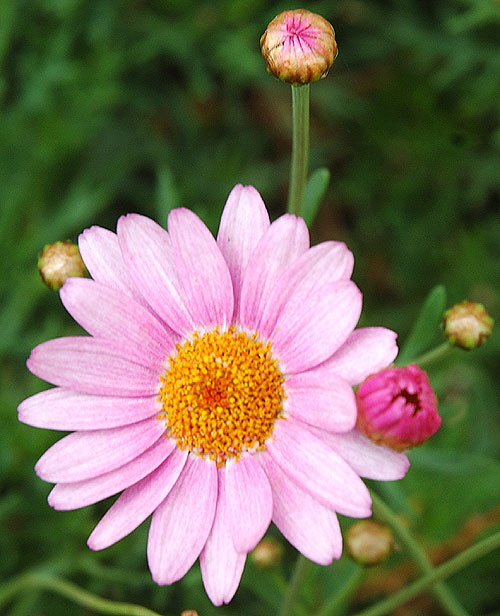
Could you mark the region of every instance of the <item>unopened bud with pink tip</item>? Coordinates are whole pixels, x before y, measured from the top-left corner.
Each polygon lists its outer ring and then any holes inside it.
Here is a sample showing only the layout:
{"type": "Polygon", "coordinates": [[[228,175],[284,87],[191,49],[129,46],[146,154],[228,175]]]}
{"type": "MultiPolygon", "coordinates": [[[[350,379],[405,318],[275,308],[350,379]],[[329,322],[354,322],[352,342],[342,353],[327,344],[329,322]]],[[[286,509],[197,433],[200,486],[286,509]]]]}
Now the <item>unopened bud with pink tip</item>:
{"type": "Polygon", "coordinates": [[[484,343],[491,334],[494,322],[482,304],[464,301],[455,305],[446,311],[443,321],[443,330],[448,340],[454,345],[466,350],[471,350],[478,347],[484,343]]]}
{"type": "Polygon", "coordinates": [[[87,271],[79,252],[78,248],[75,244],[69,241],[59,241],[45,246],[38,259],[38,269],[43,282],[50,288],[58,291],[68,277],[86,277],[87,271]]]}
{"type": "Polygon", "coordinates": [[[356,398],[358,410],[357,428],[375,443],[389,447],[397,451],[420,445],[430,438],[440,427],[441,419],[438,414],[436,397],[426,373],[413,363],[405,367],[394,367],[383,370],[367,378],[356,391],[356,398]]]}
{"type": "Polygon", "coordinates": [[[293,85],[302,85],[314,82],[326,76],[336,57],[338,52],[334,29],[328,21],[319,15],[303,9],[283,11],[270,22],[260,41],[261,50],[266,62],[268,72],[280,79],[293,85]]]}

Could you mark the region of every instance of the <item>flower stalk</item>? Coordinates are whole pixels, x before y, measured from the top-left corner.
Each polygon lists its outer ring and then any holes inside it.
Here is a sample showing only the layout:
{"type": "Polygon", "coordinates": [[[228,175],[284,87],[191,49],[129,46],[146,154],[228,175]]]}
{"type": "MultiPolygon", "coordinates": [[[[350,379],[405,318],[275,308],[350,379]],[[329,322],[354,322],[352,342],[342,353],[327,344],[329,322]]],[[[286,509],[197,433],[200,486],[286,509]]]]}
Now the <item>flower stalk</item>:
{"type": "Polygon", "coordinates": [[[448,356],[450,352],[454,350],[453,345],[448,341],[446,341],[417,357],[414,363],[418,365],[422,368],[426,368],[430,365],[443,359],[448,356]]]}
{"type": "Polygon", "coordinates": [[[288,203],[288,212],[300,216],[302,213],[305,189],[308,171],[309,145],[309,83],[302,86],[291,86],[292,93],[293,131],[292,156],[291,160],[290,185],[288,203]]]}
{"type": "MultiPolygon", "coordinates": [[[[434,568],[424,551],[405,526],[401,522],[396,515],[376,494],[372,492],[373,509],[373,513],[376,518],[389,526],[392,530],[395,536],[404,547],[423,574],[432,574],[434,568]]],[[[455,597],[447,585],[441,581],[437,581],[433,586],[432,591],[435,597],[439,602],[445,613],[451,616],[467,616],[467,613],[455,597]]],[[[387,612],[374,612],[373,616],[387,612]]],[[[363,616],[369,616],[367,611],[363,616]]]]}
{"type": "Polygon", "coordinates": [[[162,616],[156,612],[136,604],[118,602],[102,598],[81,588],[73,583],[51,576],[31,572],[22,575],[4,584],[0,589],[0,608],[10,601],[12,597],[31,588],[52,591],[83,607],[88,608],[100,614],[111,614],[119,616],[162,616]]]}
{"type": "MultiPolygon", "coordinates": [[[[492,535],[480,541],[444,563],[436,568],[432,568],[428,573],[390,597],[369,608],[355,614],[355,616],[382,616],[392,614],[396,608],[404,604],[433,586],[435,588],[438,583],[469,565],[494,550],[500,548],[500,530],[492,535]]],[[[468,614],[461,608],[463,614],[468,614]]]]}
{"type": "Polygon", "coordinates": [[[300,553],[296,561],[290,582],[284,596],[283,601],[279,610],[277,616],[290,616],[293,612],[307,575],[312,562],[300,553]]]}

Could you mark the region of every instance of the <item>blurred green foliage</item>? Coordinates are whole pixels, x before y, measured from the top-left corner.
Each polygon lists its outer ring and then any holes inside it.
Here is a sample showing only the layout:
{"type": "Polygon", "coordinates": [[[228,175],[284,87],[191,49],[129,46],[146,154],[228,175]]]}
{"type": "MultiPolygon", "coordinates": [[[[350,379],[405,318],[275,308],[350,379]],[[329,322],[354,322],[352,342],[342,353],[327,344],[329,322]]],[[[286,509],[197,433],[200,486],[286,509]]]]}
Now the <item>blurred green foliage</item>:
{"type": "MultiPolygon", "coordinates": [[[[289,88],[266,74],[257,43],[269,20],[290,5],[253,0],[113,0],[4,0],[0,7],[0,247],[2,258],[0,285],[0,576],[3,580],[31,568],[56,573],[108,598],[141,603],[169,616],[194,607],[203,615],[275,613],[279,574],[263,572],[249,564],[233,604],[217,610],[205,599],[197,567],[175,586],[161,589],[151,582],[145,559],[146,525],[103,553],[90,553],[85,540],[109,502],[73,512],[54,512],[44,500],[50,488],[35,477],[32,464],[59,435],[16,423],[16,405],[44,386],[23,367],[31,348],[40,341],[77,331],[54,294],[43,286],[36,271],[37,254],[47,242],[76,238],[82,229],[96,223],[113,229],[120,214],[133,211],[152,216],[164,225],[169,209],[181,205],[195,209],[214,231],[227,194],[236,182],[256,185],[275,217],[285,208],[289,165],[291,109],[289,88]]],[[[341,0],[303,5],[329,19],[336,29],[340,52],[329,78],[311,87],[311,164],[330,170],[331,182],[312,232],[313,240],[344,239],[356,254],[355,278],[365,295],[364,324],[382,324],[407,335],[430,288],[441,282],[447,289],[449,304],[466,298],[483,302],[498,321],[500,297],[500,3],[496,0],[341,0]]],[[[500,520],[500,401],[498,380],[500,337],[496,332],[483,348],[470,354],[458,351],[430,371],[440,398],[443,428],[433,440],[411,455],[414,464],[406,480],[382,487],[386,498],[402,511],[427,546],[437,545],[458,535],[474,515],[500,520]]],[[[496,553],[449,582],[473,614],[488,613],[498,607],[500,555],[496,553]]],[[[33,591],[16,598],[9,606],[12,616],[44,614],[90,614],[58,596],[33,591]]],[[[310,594],[311,608],[349,577],[353,565],[345,557],[331,568],[323,568],[310,594]]],[[[289,549],[282,569],[289,574],[293,550],[289,549]]]]}

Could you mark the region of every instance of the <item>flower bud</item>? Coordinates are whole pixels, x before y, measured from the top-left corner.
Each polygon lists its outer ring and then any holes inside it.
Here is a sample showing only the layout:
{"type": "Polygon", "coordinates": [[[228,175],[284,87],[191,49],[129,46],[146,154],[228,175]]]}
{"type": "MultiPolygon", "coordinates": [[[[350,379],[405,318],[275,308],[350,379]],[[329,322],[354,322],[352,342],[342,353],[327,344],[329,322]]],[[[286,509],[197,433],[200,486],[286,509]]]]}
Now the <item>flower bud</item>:
{"type": "Polygon", "coordinates": [[[302,85],[314,82],[326,76],[336,57],[338,52],[334,29],[328,21],[322,17],[304,9],[297,9],[282,12],[270,22],[260,40],[261,50],[266,62],[268,72],[283,81],[296,85],[302,85]]]}
{"type": "Polygon", "coordinates": [[[446,311],[443,320],[443,329],[446,337],[452,344],[466,350],[471,350],[480,346],[484,343],[491,334],[494,322],[487,312],[482,304],[464,301],[455,305],[446,311]]]}
{"type": "Polygon", "coordinates": [[[388,527],[372,519],[357,522],[351,525],[346,534],[346,549],[353,560],[364,566],[372,566],[377,565],[385,561],[391,553],[394,545],[392,533],[388,527]]]}
{"type": "Polygon", "coordinates": [[[186,610],[182,611],[180,616],[198,616],[198,612],[195,610],[186,610]]]}
{"type": "Polygon", "coordinates": [[[280,563],[283,553],[283,545],[277,540],[271,537],[263,538],[250,554],[250,558],[259,569],[268,569],[273,567],[280,563]]]}
{"type": "Polygon", "coordinates": [[[437,411],[437,400],[426,373],[413,363],[405,367],[396,367],[383,370],[367,378],[357,389],[356,396],[358,411],[357,428],[375,443],[389,447],[397,451],[402,451],[410,447],[417,446],[424,442],[437,431],[442,423],[437,411]]]}
{"type": "Polygon", "coordinates": [[[88,273],[81,257],[77,246],[70,241],[59,241],[52,244],[46,245],[43,250],[38,259],[38,270],[43,281],[47,286],[53,290],[59,290],[68,277],[83,277],[88,273]]]}

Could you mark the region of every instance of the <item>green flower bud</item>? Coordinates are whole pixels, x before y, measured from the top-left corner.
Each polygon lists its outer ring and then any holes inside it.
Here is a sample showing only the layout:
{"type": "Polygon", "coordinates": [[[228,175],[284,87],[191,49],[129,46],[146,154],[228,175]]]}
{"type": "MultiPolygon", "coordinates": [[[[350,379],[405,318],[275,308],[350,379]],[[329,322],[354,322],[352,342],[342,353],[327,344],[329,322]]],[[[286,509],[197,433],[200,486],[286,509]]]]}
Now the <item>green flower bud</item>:
{"type": "Polygon", "coordinates": [[[259,543],[250,554],[250,558],[257,567],[261,569],[269,569],[279,564],[283,555],[283,545],[278,540],[270,537],[261,540],[259,543]]]}
{"type": "Polygon", "coordinates": [[[68,277],[84,277],[88,273],[81,257],[77,246],[69,241],[59,241],[45,246],[38,259],[38,269],[43,282],[50,288],[56,291],[60,289],[68,277]]]}
{"type": "Polygon", "coordinates": [[[372,519],[355,522],[348,530],[346,534],[346,548],[350,556],[358,563],[364,566],[372,566],[377,565],[385,561],[391,553],[394,545],[392,534],[388,527],[372,519]]]}
{"type": "Polygon", "coordinates": [[[482,304],[464,301],[455,305],[446,311],[443,320],[443,328],[446,338],[453,344],[465,350],[471,350],[480,346],[484,343],[491,334],[494,322],[487,312],[482,304]]]}

